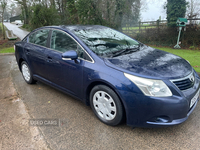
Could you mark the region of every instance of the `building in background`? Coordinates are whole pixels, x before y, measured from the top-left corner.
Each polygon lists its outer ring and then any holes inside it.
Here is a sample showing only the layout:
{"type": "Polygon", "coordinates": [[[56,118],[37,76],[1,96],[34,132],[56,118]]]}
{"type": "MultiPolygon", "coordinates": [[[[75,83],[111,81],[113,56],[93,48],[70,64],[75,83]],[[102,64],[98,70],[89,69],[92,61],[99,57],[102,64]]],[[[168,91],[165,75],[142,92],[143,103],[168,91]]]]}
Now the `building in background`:
{"type": "Polygon", "coordinates": [[[23,23],[22,19],[21,21],[21,16],[19,15],[17,16],[11,17],[10,19],[10,23],[13,23],[17,25],[22,25],[23,23]]]}

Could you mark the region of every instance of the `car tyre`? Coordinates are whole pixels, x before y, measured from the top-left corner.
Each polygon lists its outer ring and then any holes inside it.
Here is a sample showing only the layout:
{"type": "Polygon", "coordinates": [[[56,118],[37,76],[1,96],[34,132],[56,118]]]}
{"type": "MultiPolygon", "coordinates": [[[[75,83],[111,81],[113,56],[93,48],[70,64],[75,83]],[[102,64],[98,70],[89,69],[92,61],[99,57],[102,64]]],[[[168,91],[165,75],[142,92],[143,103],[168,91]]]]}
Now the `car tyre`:
{"type": "Polygon", "coordinates": [[[25,81],[29,84],[33,84],[37,81],[33,79],[32,73],[28,64],[24,61],[21,63],[21,69],[22,75],[25,81]]]}
{"type": "Polygon", "coordinates": [[[91,90],[90,95],[90,105],[93,111],[99,120],[106,124],[111,126],[115,126],[121,123],[123,119],[124,113],[123,107],[121,102],[119,98],[115,92],[110,88],[104,85],[97,85],[91,90]]]}

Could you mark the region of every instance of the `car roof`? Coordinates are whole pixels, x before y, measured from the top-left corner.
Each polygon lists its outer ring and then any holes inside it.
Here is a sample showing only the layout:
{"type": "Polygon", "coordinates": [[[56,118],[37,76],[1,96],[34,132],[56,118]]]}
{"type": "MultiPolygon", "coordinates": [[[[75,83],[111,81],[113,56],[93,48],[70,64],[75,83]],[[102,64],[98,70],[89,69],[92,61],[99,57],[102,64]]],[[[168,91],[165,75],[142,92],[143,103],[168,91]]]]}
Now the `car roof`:
{"type": "Polygon", "coordinates": [[[50,28],[59,29],[66,30],[73,33],[78,31],[81,30],[86,30],[93,29],[91,30],[100,29],[104,29],[109,28],[109,27],[98,25],[61,25],[57,26],[45,26],[38,28],[34,29],[31,33],[35,32],[36,31],[41,29],[50,28]]]}
{"type": "Polygon", "coordinates": [[[51,28],[58,28],[67,30],[73,32],[73,31],[82,30],[97,29],[109,28],[104,26],[98,25],[61,25],[59,26],[46,26],[46,28],[50,27],[51,28]]]}

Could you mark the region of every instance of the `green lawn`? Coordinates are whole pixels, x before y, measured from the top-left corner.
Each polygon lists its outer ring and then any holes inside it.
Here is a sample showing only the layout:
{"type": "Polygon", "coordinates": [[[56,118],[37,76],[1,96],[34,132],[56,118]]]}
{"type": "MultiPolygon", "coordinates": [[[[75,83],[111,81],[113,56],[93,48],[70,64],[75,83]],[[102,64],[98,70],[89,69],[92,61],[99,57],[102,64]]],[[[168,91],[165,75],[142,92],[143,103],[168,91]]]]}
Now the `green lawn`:
{"type": "Polygon", "coordinates": [[[0,27],[2,30],[2,23],[0,23],[0,27]]]}
{"type": "Polygon", "coordinates": [[[165,48],[157,47],[153,47],[164,51],[166,51],[172,53],[181,57],[189,61],[192,67],[198,72],[200,72],[200,50],[193,50],[177,49],[165,48]]]}
{"type": "Polygon", "coordinates": [[[14,53],[15,51],[14,52],[14,47],[9,47],[11,48],[5,48],[0,50],[0,53],[14,53]]]}
{"type": "MultiPolygon", "coordinates": [[[[0,24],[0,31],[2,35],[3,26],[1,22],[0,24]]],[[[4,25],[4,30],[5,30],[7,29],[4,25]]],[[[5,31],[4,31],[4,32],[5,32],[5,31]]]]}

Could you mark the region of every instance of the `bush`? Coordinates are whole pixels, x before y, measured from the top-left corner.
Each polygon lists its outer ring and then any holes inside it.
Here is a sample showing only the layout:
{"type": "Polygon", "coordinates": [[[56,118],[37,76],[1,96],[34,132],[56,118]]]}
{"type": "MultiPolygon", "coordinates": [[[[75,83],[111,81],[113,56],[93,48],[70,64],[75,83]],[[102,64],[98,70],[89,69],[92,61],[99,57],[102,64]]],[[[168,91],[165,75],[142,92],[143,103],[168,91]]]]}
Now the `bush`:
{"type": "Polygon", "coordinates": [[[23,24],[22,28],[24,28],[28,30],[29,31],[31,31],[31,29],[30,25],[26,24],[23,24]]]}
{"type": "Polygon", "coordinates": [[[34,6],[33,7],[33,16],[31,18],[30,24],[30,28],[33,29],[44,26],[52,25],[56,25],[60,24],[60,18],[59,20],[60,16],[58,14],[56,9],[52,7],[53,8],[49,8],[43,5],[39,4],[38,4],[34,6]]]}
{"type": "Polygon", "coordinates": [[[189,4],[185,1],[187,0],[167,0],[167,2],[165,8],[167,9],[166,14],[167,12],[167,16],[168,26],[175,27],[176,25],[177,18],[183,18],[185,16],[187,4],[189,4]]]}
{"type": "MultiPolygon", "coordinates": [[[[146,44],[154,45],[159,46],[168,46],[172,47],[176,45],[178,36],[178,28],[176,27],[166,27],[164,28],[159,28],[161,29],[155,28],[150,28],[145,30],[145,32],[139,33],[134,37],[136,39],[146,44]]],[[[180,46],[183,48],[189,48],[190,46],[199,47],[200,47],[200,30],[199,28],[194,26],[189,26],[191,27],[187,27],[186,31],[182,30],[180,39],[181,43],[180,46]]]]}

